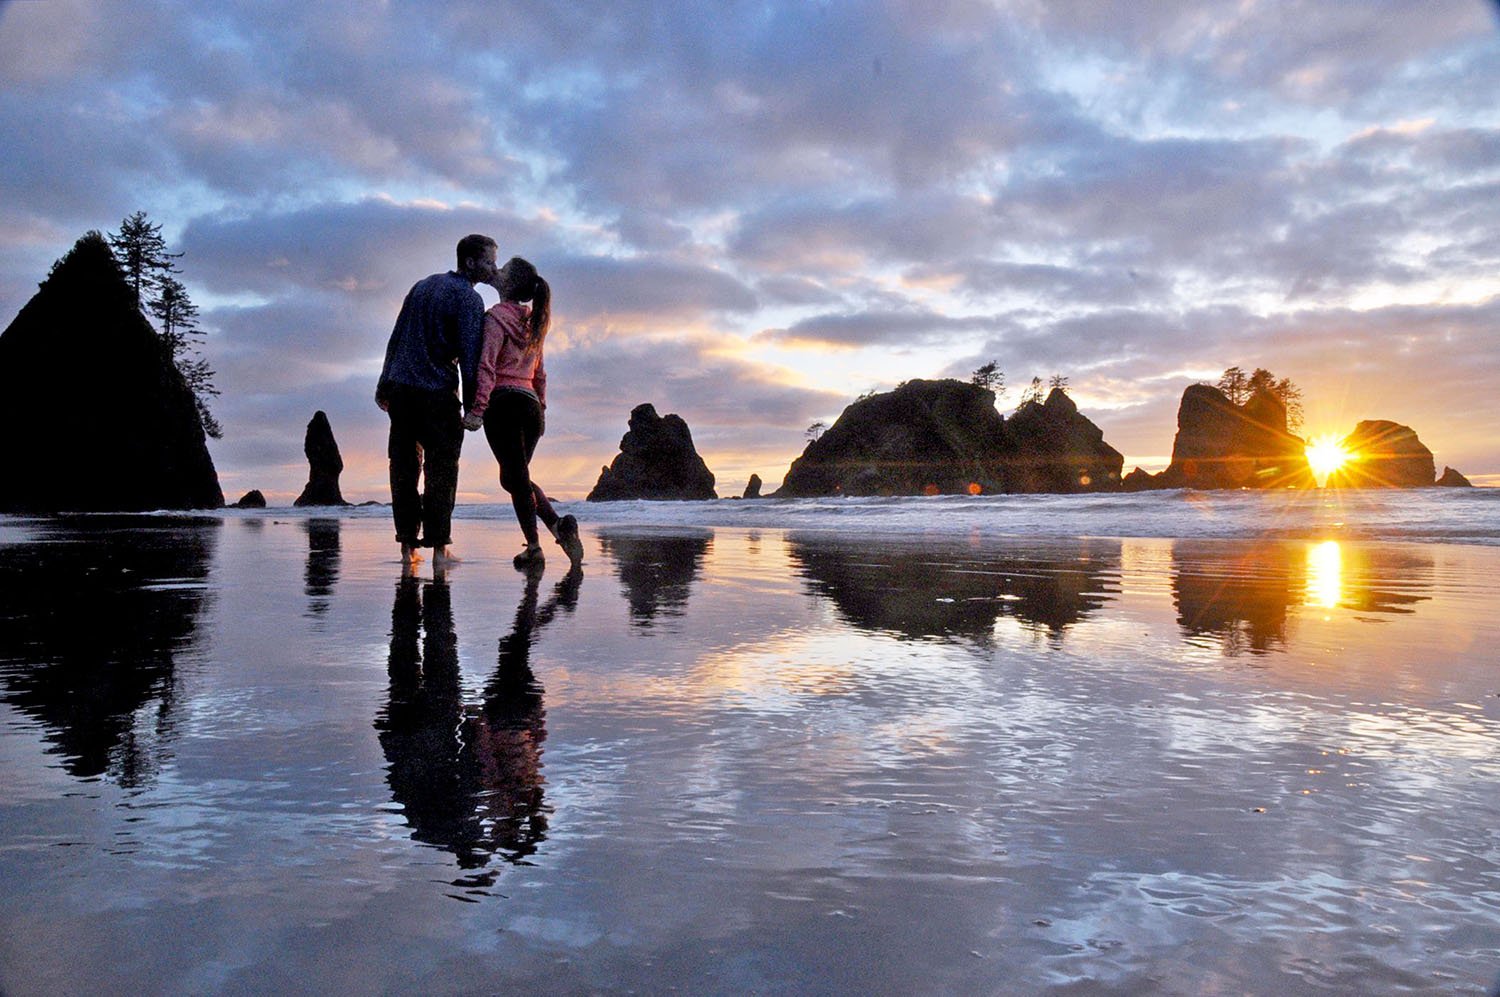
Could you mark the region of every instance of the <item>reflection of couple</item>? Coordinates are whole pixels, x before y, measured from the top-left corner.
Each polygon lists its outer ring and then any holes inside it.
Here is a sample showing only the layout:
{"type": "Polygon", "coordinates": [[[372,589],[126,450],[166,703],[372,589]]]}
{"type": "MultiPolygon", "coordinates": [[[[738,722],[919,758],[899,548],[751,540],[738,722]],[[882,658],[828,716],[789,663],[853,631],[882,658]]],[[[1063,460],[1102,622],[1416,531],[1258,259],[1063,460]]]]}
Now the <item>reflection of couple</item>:
{"type": "MultiPolygon", "coordinates": [[[[479,704],[464,704],[450,588],[441,577],[424,583],[405,575],[398,584],[393,608],[389,663],[390,701],[374,723],[389,764],[388,775],[393,800],[402,806],[413,839],[452,852],[463,870],[481,870],[496,856],[514,864],[526,860],[546,837],[549,809],[545,803],[541,766],[542,744],[546,736],[543,691],[531,669],[529,657],[536,635],[559,612],[574,609],[583,573],[571,569],[544,605],[538,606],[540,566],[530,566],[512,630],[499,643],[498,663],[479,704]]],[[[494,872],[466,881],[467,885],[486,885],[494,880],[494,872]]]]}
{"type": "Polygon", "coordinates": [[[463,430],[483,430],[499,464],[501,485],[509,492],[527,547],[514,559],[518,568],[543,562],[536,521],[541,520],[577,568],[584,555],[575,517],[558,516],[541,488],[530,480],[529,463],[544,427],[546,377],[541,349],[550,324],[550,287],[529,261],[516,257],[497,267],[497,243],[483,235],[468,235],[457,244],[457,269],[420,280],[408,293],[392,331],[375,401],[390,416],[389,455],[393,515],[404,564],[419,560],[418,547],[432,546],[437,566],[457,560],[449,545],[463,430]],[[487,312],[473,285],[483,282],[495,287],[502,299],[487,312]],[[419,494],[418,479],[425,475],[424,490],[419,494]]]}

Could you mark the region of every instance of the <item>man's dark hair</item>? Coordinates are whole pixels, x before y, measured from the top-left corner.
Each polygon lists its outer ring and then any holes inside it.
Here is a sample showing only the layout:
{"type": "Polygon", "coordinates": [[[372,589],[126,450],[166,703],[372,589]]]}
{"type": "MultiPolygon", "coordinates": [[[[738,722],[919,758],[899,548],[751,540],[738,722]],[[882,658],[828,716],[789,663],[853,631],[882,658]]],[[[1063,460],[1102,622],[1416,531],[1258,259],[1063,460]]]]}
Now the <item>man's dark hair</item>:
{"type": "Polygon", "coordinates": [[[485,249],[493,247],[498,248],[496,242],[490,237],[478,234],[471,234],[466,236],[458,242],[456,252],[458,268],[462,268],[466,260],[482,256],[485,249]]]}

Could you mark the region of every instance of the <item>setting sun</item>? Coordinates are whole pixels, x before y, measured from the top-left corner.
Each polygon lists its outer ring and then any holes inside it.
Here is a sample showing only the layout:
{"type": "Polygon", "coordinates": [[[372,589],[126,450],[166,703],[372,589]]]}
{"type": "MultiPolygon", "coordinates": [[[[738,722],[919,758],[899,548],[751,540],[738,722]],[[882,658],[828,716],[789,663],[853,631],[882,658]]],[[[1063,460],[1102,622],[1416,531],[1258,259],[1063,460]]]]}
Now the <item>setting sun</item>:
{"type": "Polygon", "coordinates": [[[1314,475],[1321,479],[1338,470],[1352,459],[1352,455],[1344,448],[1340,439],[1330,434],[1313,439],[1306,448],[1305,454],[1314,475]]]}

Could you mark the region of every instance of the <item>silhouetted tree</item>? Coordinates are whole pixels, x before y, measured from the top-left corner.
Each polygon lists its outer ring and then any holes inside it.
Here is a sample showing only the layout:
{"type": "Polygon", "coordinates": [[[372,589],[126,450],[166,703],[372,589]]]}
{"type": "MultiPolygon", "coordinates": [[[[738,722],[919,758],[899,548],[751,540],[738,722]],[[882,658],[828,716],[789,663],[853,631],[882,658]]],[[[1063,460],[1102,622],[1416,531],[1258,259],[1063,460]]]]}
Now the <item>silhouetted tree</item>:
{"type": "Polygon", "coordinates": [[[1051,376],[1048,387],[1052,390],[1060,390],[1066,392],[1068,386],[1069,378],[1059,374],[1055,373],[1051,376]]]}
{"type": "Polygon", "coordinates": [[[1040,404],[1043,400],[1043,380],[1039,377],[1034,375],[1029,385],[1024,391],[1017,407],[1018,411],[1027,404],[1033,402],[1040,404]]]}
{"type": "Polygon", "coordinates": [[[971,378],[971,383],[992,391],[998,396],[1003,393],[1004,385],[1004,374],[999,368],[997,362],[991,361],[982,365],[973,371],[971,378]]]}
{"type": "Polygon", "coordinates": [[[816,441],[827,430],[827,425],[821,421],[816,421],[809,426],[805,431],[805,437],[810,442],[816,441]]]}
{"type": "Polygon", "coordinates": [[[1294,431],[1301,428],[1303,421],[1302,391],[1288,378],[1277,378],[1266,368],[1257,368],[1248,375],[1238,366],[1227,368],[1216,385],[1235,405],[1244,405],[1257,390],[1265,389],[1279,399],[1286,409],[1288,429],[1294,431]]]}
{"type": "Polygon", "coordinates": [[[1241,367],[1234,366],[1225,370],[1216,385],[1233,404],[1240,405],[1247,401],[1250,395],[1249,379],[1241,367]]]}
{"type": "Polygon", "coordinates": [[[1247,396],[1253,394],[1258,389],[1264,388],[1279,399],[1285,407],[1287,415],[1287,425],[1290,430],[1300,429],[1303,421],[1302,391],[1288,378],[1277,379],[1271,372],[1263,368],[1258,368],[1249,376],[1247,396]]]}
{"type": "Polygon", "coordinates": [[[192,390],[205,433],[215,439],[222,438],[222,428],[210,411],[208,399],[221,394],[212,382],[216,373],[202,356],[195,341],[189,338],[204,335],[197,324],[198,310],[183,284],[173,275],[179,272],[173,262],[184,254],[168,252],[159,224],[152,224],[144,212],[138,211],[122,220],[120,232],[109,235],[110,249],[136,294],[136,305],[156,318],[160,325],[159,334],[174,364],[192,390]]]}
{"type": "Polygon", "coordinates": [[[152,224],[144,211],[138,211],[122,220],[120,231],[107,236],[113,253],[134,291],[137,307],[143,307],[149,292],[158,287],[163,279],[178,271],[172,261],[181,257],[181,253],[168,253],[160,224],[152,224]]]}

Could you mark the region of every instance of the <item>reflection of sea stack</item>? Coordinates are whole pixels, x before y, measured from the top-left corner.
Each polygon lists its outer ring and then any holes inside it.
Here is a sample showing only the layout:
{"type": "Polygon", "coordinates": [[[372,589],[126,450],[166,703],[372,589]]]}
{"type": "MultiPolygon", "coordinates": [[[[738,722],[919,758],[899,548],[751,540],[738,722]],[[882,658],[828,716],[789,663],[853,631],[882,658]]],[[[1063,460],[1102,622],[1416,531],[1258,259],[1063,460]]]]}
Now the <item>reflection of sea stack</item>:
{"type": "Polygon", "coordinates": [[[1313,487],[1314,481],[1305,453],[1306,442],[1288,431],[1286,407],[1272,392],[1259,388],[1243,406],[1234,404],[1219,388],[1197,383],[1185,389],[1178,412],[1178,427],[1170,466],[1156,480],[1157,487],[1199,489],[1313,487]]]}
{"type": "Polygon", "coordinates": [[[6,472],[0,476],[0,512],[36,512],[219,508],[224,502],[193,393],[176,368],[164,343],[144,318],[102,235],[90,232],[63,257],[0,338],[0,443],[6,456],[6,472]]]}
{"type": "Polygon", "coordinates": [[[222,524],[218,520],[93,517],[52,521],[38,526],[37,543],[0,545],[0,658],[0,697],[19,715],[34,721],[64,770],[80,778],[104,776],[128,788],[150,782],[169,748],[162,739],[174,725],[169,714],[177,700],[174,675],[176,655],[191,644],[205,602],[206,584],[222,524]]]}
{"type": "Polygon", "coordinates": [[[1278,544],[1248,545],[1227,555],[1221,545],[1192,541],[1178,541],[1172,548],[1172,590],[1180,627],[1189,635],[1214,637],[1230,657],[1241,653],[1262,654],[1285,645],[1289,605],[1302,596],[1307,570],[1306,552],[1299,546],[1278,544]]]}
{"type": "Polygon", "coordinates": [[[951,639],[957,637],[989,643],[997,620],[1008,615],[1060,642],[1067,629],[1109,601],[1112,586],[1110,576],[1119,570],[1118,541],[1082,541],[1079,547],[1057,551],[978,551],[956,546],[950,554],[931,545],[871,544],[865,540],[810,533],[789,535],[789,555],[798,572],[816,594],[829,598],[844,618],[858,628],[913,639],[951,639]]]}
{"type": "Polygon", "coordinates": [[[711,545],[712,534],[708,532],[639,535],[603,532],[598,536],[605,555],[614,561],[617,573],[625,588],[631,622],[642,627],[650,627],[658,615],[681,616],[686,606],[693,583],[700,573],[711,545]]]}
{"type": "Polygon", "coordinates": [[[338,506],[347,505],[341,494],[338,480],[343,468],[343,462],[329,422],[325,413],[319,409],[308,424],[305,432],[304,451],[309,463],[309,480],[302,492],[294,502],[294,506],[338,506]]]}
{"type": "Polygon", "coordinates": [[[1425,487],[1435,484],[1435,462],[1432,454],[1410,427],[1384,420],[1370,420],[1359,422],[1353,432],[1342,441],[1343,449],[1355,457],[1329,476],[1326,486],[1334,488],[1375,487],[1425,487]]]}
{"type": "Polygon", "coordinates": [[[658,415],[653,405],[646,403],[635,407],[630,414],[628,431],[620,441],[620,453],[610,466],[603,468],[596,484],[587,497],[588,501],[640,499],[665,500],[704,500],[718,498],[714,488],[715,478],[695,449],[687,423],[677,414],[658,415]]]}
{"type": "Polygon", "coordinates": [[[339,577],[341,554],[341,525],[339,519],[316,518],[305,521],[304,526],[308,539],[308,553],[305,575],[305,593],[309,598],[309,613],[315,615],[321,614],[327,610],[334,586],[339,577]]]}

